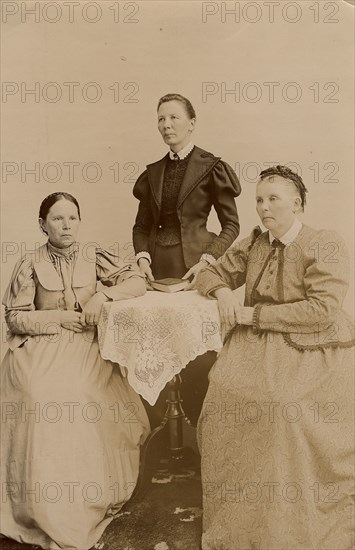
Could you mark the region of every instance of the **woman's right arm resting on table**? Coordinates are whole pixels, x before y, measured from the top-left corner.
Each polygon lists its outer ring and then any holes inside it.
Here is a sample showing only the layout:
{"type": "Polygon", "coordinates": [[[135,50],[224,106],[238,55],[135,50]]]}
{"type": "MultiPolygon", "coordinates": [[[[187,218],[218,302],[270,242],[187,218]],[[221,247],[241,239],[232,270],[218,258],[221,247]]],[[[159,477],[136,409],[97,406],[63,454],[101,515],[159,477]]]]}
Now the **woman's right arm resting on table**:
{"type": "Polygon", "coordinates": [[[14,334],[24,334],[28,335],[55,334],[59,333],[63,322],[73,322],[75,318],[79,319],[79,313],[72,311],[48,310],[36,311],[34,304],[35,290],[36,292],[35,283],[33,277],[33,269],[32,262],[30,258],[25,257],[18,261],[13,271],[12,277],[3,299],[3,305],[5,305],[5,319],[9,329],[14,334]]]}
{"type": "Polygon", "coordinates": [[[139,272],[137,268],[131,265],[124,266],[120,265],[120,258],[107,250],[98,247],[96,250],[96,277],[102,283],[103,287],[93,295],[83,307],[80,319],[82,325],[93,326],[98,324],[103,304],[108,301],[115,301],[129,299],[141,296],[146,292],[145,278],[139,272]]]}
{"type": "Polygon", "coordinates": [[[336,317],[340,310],[348,288],[349,280],[349,256],[343,239],[334,231],[321,230],[316,232],[315,236],[302,251],[305,264],[305,272],[303,278],[303,284],[306,295],[305,299],[289,303],[275,305],[257,306],[254,318],[256,329],[288,333],[311,333],[326,329],[336,322],[336,317]],[[332,251],[335,245],[334,255],[332,251]]]}
{"type": "Polygon", "coordinates": [[[235,295],[232,291],[242,286],[245,282],[246,276],[248,255],[251,247],[256,238],[261,232],[260,228],[256,227],[250,236],[237,243],[234,243],[215,263],[200,271],[197,277],[196,287],[199,292],[204,295],[218,300],[218,306],[222,329],[225,334],[230,330],[234,328],[236,324],[241,322],[241,306],[235,295]]]}
{"type": "Polygon", "coordinates": [[[224,254],[217,261],[201,271],[197,276],[196,287],[201,294],[213,298],[218,289],[223,288],[234,290],[240,287],[245,283],[246,277],[248,255],[251,248],[257,237],[262,233],[261,229],[257,226],[248,237],[231,245],[224,254]]]}
{"type": "Polygon", "coordinates": [[[144,295],[146,291],[145,279],[135,265],[122,265],[119,258],[110,252],[100,248],[96,248],[96,265],[97,277],[105,287],[101,292],[105,295],[107,299],[115,301],[134,298],[144,295]]]}
{"type": "MultiPolygon", "coordinates": [[[[305,274],[301,277],[306,297],[295,302],[271,305],[267,304],[254,306],[253,327],[258,330],[268,330],[287,333],[311,333],[331,326],[341,308],[348,286],[349,257],[344,242],[334,231],[318,231],[314,239],[302,251],[305,264],[305,274]],[[336,257],[331,256],[329,244],[336,245],[337,253],[336,257]]],[[[240,242],[240,248],[233,254],[234,244],[223,257],[214,264],[200,272],[197,283],[197,289],[206,296],[214,296],[217,290],[224,287],[232,289],[237,288],[245,282],[247,256],[250,248],[243,252],[245,240],[240,242]]]]}

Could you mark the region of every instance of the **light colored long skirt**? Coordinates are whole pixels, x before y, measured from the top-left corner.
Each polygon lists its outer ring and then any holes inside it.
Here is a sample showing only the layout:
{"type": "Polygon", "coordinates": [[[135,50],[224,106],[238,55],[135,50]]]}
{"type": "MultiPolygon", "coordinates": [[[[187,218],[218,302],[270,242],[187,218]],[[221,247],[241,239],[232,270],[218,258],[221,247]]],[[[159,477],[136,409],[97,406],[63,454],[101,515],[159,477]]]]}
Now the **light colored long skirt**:
{"type": "Polygon", "coordinates": [[[210,384],[198,425],[199,442],[202,458],[203,506],[203,550],[348,550],[354,548],[353,518],[354,430],[354,350],[342,348],[301,352],[286,345],[280,332],[254,336],[250,327],[238,328],[223,349],[210,373],[210,384]]]}
{"type": "Polygon", "coordinates": [[[61,337],[35,336],[30,338],[19,348],[7,352],[1,368],[2,398],[2,501],[1,533],[16,540],[52,549],[88,549],[96,543],[107,526],[132,493],[138,477],[140,448],[149,430],[149,423],[140,399],[121,375],[119,367],[100,357],[97,340],[93,331],[79,334],[63,330],[61,337]]]}

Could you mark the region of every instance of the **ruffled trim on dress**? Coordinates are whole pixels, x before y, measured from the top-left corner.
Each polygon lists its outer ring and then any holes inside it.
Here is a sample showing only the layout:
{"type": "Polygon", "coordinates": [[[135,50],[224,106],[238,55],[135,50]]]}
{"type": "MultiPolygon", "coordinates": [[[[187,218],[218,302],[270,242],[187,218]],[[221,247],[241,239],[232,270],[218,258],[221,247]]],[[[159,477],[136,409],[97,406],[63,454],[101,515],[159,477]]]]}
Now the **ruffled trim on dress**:
{"type": "Polygon", "coordinates": [[[323,350],[331,348],[352,348],[355,344],[355,340],[353,324],[351,317],[345,311],[340,311],[334,323],[325,329],[316,331],[312,333],[301,333],[297,334],[297,332],[293,338],[293,333],[283,333],[283,339],[288,346],[301,351],[312,351],[323,350]]]}
{"type": "Polygon", "coordinates": [[[283,338],[285,342],[288,346],[298,350],[299,351],[314,351],[323,350],[331,348],[352,348],[355,344],[355,338],[348,341],[344,341],[331,342],[324,344],[301,344],[294,342],[289,334],[283,332],[283,338]]]}

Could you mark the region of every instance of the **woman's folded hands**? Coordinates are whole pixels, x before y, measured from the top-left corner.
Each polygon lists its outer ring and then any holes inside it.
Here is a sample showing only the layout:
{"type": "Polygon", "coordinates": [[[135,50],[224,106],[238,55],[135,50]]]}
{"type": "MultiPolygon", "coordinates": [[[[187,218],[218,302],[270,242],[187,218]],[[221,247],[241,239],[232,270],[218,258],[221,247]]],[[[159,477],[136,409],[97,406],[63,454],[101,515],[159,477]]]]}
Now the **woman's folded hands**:
{"type": "Polygon", "coordinates": [[[109,299],[101,292],[96,292],[86,304],[81,312],[71,310],[61,312],[61,326],[66,329],[76,332],[82,332],[93,326],[97,325],[99,320],[102,304],[109,299]]]}
{"type": "Polygon", "coordinates": [[[218,301],[218,306],[221,324],[221,330],[222,334],[226,335],[239,324],[252,325],[253,321],[253,307],[246,307],[241,305],[235,293],[229,288],[223,287],[214,291],[214,295],[218,301]]]}
{"type": "Polygon", "coordinates": [[[70,330],[76,332],[83,332],[86,328],[80,321],[81,313],[73,310],[66,311],[61,311],[61,326],[67,330],[70,330]]]}
{"type": "Polygon", "coordinates": [[[103,303],[109,300],[102,292],[98,292],[92,296],[86,304],[83,309],[80,317],[80,321],[82,325],[88,327],[97,325],[99,320],[100,315],[103,303]]]}

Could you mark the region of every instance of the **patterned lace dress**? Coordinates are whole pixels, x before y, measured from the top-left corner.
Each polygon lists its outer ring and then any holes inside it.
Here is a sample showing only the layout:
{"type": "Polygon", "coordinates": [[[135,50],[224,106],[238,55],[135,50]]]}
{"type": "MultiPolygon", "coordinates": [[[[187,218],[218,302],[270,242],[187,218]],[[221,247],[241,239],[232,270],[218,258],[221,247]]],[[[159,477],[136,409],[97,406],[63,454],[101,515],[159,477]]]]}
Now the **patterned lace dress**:
{"type": "Polygon", "coordinates": [[[261,234],[260,230],[229,249],[226,255],[199,275],[198,288],[205,296],[223,285],[234,289],[246,283],[246,305],[256,307],[255,326],[237,326],[227,340],[210,373],[210,382],[198,426],[202,463],[203,503],[203,550],[349,550],[353,547],[353,480],[354,466],[353,445],[354,423],[353,407],[354,393],[354,341],[352,321],[341,308],[348,284],[347,257],[343,242],[335,232],[319,231],[303,226],[295,241],[283,250],[270,247],[268,232],[261,234]]]}

